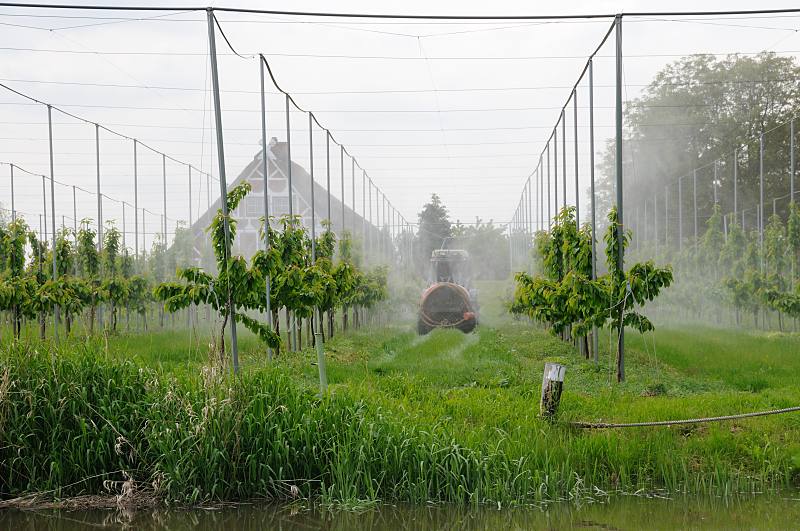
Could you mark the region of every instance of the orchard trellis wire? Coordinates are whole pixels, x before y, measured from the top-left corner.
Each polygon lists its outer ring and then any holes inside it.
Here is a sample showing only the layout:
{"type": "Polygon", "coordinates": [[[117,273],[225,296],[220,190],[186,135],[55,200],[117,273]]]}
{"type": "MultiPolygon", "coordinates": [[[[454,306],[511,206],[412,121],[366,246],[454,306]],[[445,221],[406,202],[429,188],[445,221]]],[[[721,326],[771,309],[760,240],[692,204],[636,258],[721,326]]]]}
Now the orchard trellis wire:
{"type": "MultiPolygon", "coordinates": [[[[333,222],[339,210],[339,222],[331,228],[357,236],[365,257],[398,258],[406,264],[412,251],[405,236],[416,225],[407,221],[350,152],[318,120],[316,115],[301,108],[290,94],[279,87],[263,51],[248,57],[237,53],[214,12],[402,20],[527,20],[531,21],[610,20],[611,25],[579,75],[557,117],[534,170],[525,181],[520,201],[508,226],[509,258],[512,268],[519,262],[526,264],[534,233],[550,226],[559,209],[572,202],[568,195],[568,181],[574,181],[576,221],[590,219],[593,237],[597,229],[597,191],[595,187],[595,103],[595,58],[608,39],[615,33],[614,82],[606,87],[614,89],[614,159],[615,203],[621,232],[626,225],[623,220],[623,170],[626,174],[623,146],[633,140],[623,137],[623,110],[622,31],[624,18],[664,16],[713,16],[799,13],[800,9],[608,14],[538,15],[443,15],[439,16],[349,13],[308,13],[289,11],[229,8],[118,6],[64,6],[0,3],[0,7],[206,13],[213,104],[209,110],[215,122],[217,180],[208,172],[151,148],[134,137],[115,133],[111,129],[30,97],[31,101],[48,109],[49,175],[42,177],[42,185],[50,184],[49,218],[46,189],[43,195],[43,234],[47,235],[47,221],[54,246],[58,215],[64,226],[67,216],[56,207],[55,185],[72,186],[73,207],[72,217],[73,231],[79,222],[76,192],[92,195],[87,189],[58,180],[58,163],[54,162],[52,110],[95,127],[97,168],[97,231],[103,235],[103,199],[121,206],[125,241],[128,215],[133,217],[133,249],[137,260],[146,250],[147,235],[157,235],[166,244],[171,221],[177,230],[179,217],[167,217],[167,187],[176,172],[168,170],[168,163],[182,165],[187,173],[189,226],[194,226],[193,211],[200,220],[200,205],[193,207],[193,192],[202,193],[203,176],[209,212],[216,203],[225,211],[227,186],[224,130],[222,124],[225,113],[220,96],[220,76],[215,39],[219,32],[235,56],[259,62],[260,90],[240,91],[260,94],[261,170],[264,182],[263,216],[270,217],[269,183],[270,163],[267,130],[276,129],[265,101],[272,95],[265,90],[265,69],[284,103],[287,162],[285,170],[289,185],[288,213],[295,214],[293,179],[300,178],[292,161],[302,143],[294,139],[298,120],[292,120],[293,113],[300,113],[307,125],[308,151],[307,169],[310,179],[311,235],[316,235],[318,217],[333,222]],[[118,199],[101,190],[101,128],[129,142],[133,155],[133,199],[118,199]],[[156,155],[163,189],[160,211],[140,205],[140,170],[146,166],[138,160],[142,149],[156,155]],[[581,208],[580,164],[586,165],[590,176],[590,208],[581,208]],[[322,170],[327,194],[323,215],[316,210],[315,181],[322,170]],[[581,128],[587,128],[589,149],[581,155],[579,133],[581,128]],[[220,187],[218,203],[212,202],[211,181],[216,180],[220,187]],[[147,232],[146,221],[156,217],[160,230],[147,232]],[[338,188],[340,207],[332,204],[331,193],[338,188]],[[572,173],[568,174],[568,152],[571,147],[572,173]],[[323,165],[315,164],[321,151],[325,151],[323,165]],[[588,116],[582,121],[580,111],[588,107],[588,116]],[[361,221],[356,220],[359,205],[361,221]],[[199,185],[193,188],[193,176],[199,185]]],[[[696,163],[691,170],[693,209],[686,209],[686,174],[667,184],[661,201],[657,194],[636,202],[625,210],[635,232],[633,248],[637,252],[649,241],[659,245],[663,233],[664,248],[676,239],[679,250],[687,243],[686,213],[691,211],[695,243],[699,236],[698,225],[706,215],[697,208],[697,184],[708,164],[696,163]],[[640,211],[644,212],[645,222],[640,224],[640,211]],[[669,200],[675,190],[679,200],[669,200]]],[[[761,187],[758,205],[741,208],[736,176],[733,180],[733,207],[722,216],[726,226],[741,217],[742,225],[754,218],[759,231],[763,261],[764,219],[771,199],[773,213],[777,215],[781,201],[794,198],[794,120],[791,124],[791,189],[788,194],[765,195],[763,154],[766,131],[759,136],[761,159],[761,187]],[[756,214],[749,219],[744,216],[755,208],[756,214]]],[[[721,202],[722,189],[717,172],[727,168],[725,160],[714,161],[711,175],[714,206],[721,202]]],[[[12,184],[15,169],[21,172],[28,165],[8,159],[12,184]]],[[[237,364],[235,319],[230,320],[234,349],[234,368],[237,364]]],[[[751,148],[738,147],[733,150],[734,161],[746,150],[749,157],[751,148]]],[[[19,213],[12,192],[11,205],[12,219],[19,213]]],[[[621,269],[624,259],[622,246],[616,261],[621,269]]],[[[227,235],[226,254],[234,253],[227,235]]],[[[597,274],[596,258],[592,263],[593,277],[597,274]]],[[[735,175],[739,166],[735,162],[731,167],[735,175]]],[[[24,93],[3,85],[26,98],[24,93]]],[[[46,172],[30,172],[41,176],[46,172]]]]}

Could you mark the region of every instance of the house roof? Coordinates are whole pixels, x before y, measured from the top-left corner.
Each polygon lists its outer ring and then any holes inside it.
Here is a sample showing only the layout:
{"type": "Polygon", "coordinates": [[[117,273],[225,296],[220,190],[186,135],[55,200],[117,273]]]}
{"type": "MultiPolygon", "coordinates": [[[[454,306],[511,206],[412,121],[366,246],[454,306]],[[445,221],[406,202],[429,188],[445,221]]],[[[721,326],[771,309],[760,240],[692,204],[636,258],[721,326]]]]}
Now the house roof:
{"type": "MultiPolygon", "coordinates": [[[[283,195],[288,175],[288,148],[285,142],[279,142],[273,137],[268,146],[268,167],[269,175],[268,190],[283,195]]],[[[307,170],[296,162],[292,160],[292,192],[304,205],[297,214],[310,219],[311,191],[311,177],[307,170]]],[[[228,190],[248,180],[256,194],[263,195],[262,150],[258,150],[254,157],[242,170],[233,182],[228,185],[228,190]]],[[[315,174],[314,187],[314,209],[318,220],[328,219],[328,201],[326,188],[318,182],[319,177],[315,174]]],[[[221,205],[218,197],[207,210],[190,226],[193,234],[203,233],[210,224],[213,217],[221,205]]],[[[342,226],[342,201],[332,192],[330,198],[330,215],[333,231],[339,231],[342,226]]],[[[346,228],[358,234],[362,226],[362,216],[345,204],[344,213],[346,228]]],[[[341,184],[340,176],[331,175],[332,183],[341,184]]],[[[375,226],[366,221],[367,227],[377,231],[375,226]]],[[[322,171],[323,177],[327,177],[325,167],[322,171]]]]}

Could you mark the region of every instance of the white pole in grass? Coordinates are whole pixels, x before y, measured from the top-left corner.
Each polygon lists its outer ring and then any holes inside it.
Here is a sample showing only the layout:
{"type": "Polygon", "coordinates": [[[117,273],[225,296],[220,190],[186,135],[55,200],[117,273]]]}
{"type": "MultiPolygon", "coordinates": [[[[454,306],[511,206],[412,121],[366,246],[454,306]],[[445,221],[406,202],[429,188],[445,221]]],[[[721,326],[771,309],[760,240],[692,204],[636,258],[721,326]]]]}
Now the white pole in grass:
{"type": "Polygon", "coordinates": [[[314,334],[315,338],[315,342],[320,385],[320,394],[326,394],[328,385],[327,381],[326,366],[322,333],[317,332],[314,334]]]}

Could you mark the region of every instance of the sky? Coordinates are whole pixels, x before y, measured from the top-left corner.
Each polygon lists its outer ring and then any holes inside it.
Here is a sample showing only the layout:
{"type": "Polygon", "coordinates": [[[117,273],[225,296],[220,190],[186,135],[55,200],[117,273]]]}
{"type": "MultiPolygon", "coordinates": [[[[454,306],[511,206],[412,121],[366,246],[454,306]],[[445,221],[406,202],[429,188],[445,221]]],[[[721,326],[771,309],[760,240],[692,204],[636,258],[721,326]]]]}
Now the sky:
{"type": "MultiPolygon", "coordinates": [[[[534,21],[423,21],[302,17],[218,12],[218,20],[239,58],[217,34],[226,169],[229,183],[259,150],[260,132],[258,53],[264,53],[279,84],[304,108],[312,111],[407,221],[412,221],[433,192],[439,194],[454,220],[507,222],[514,212],[527,177],[533,173],[576,79],[609,27],[610,20],[534,21]]],[[[139,198],[148,233],[160,230],[164,204],[162,180],[166,172],[168,233],[191,213],[195,219],[219,193],[217,184],[204,174],[218,175],[210,86],[207,25],[204,12],[142,12],[39,10],[0,7],[0,83],[87,120],[87,125],[53,110],[54,172],[58,223],[95,216],[95,122],[128,137],[122,139],[101,129],[100,145],[105,217],[122,218],[122,201],[133,204],[133,138],[172,158],[167,159],[139,144],[137,151],[139,198]]],[[[635,99],[657,71],[683,55],[695,53],[755,53],[765,49],[795,56],[800,48],[800,15],[737,17],[643,17],[626,19],[623,27],[624,99],[635,99]]],[[[422,2],[413,0],[395,4],[358,1],[320,2],[269,2],[270,9],[375,13],[488,15],[613,13],[637,11],[747,9],[755,4],[741,1],[609,2],[422,2]]],[[[0,88],[0,160],[39,174],[50,174],[46,108],[0,88]]],[[[577,112],[570,102],[566,115],[568,198],[586,209],[589,170],[588,87],[586,79],[577,88],[577,112]],[[574,120],[577,115],[578,185],[574,181],[574,120]]],[[[614,36],[600,50],[594,64],[595,152],[600,152],[613,131],[614,36]]],[[[15,206],[35,227],[42,209],[42,178],[16,171],[15,206]]],[[[290,116],[293,161],[310,167],[308,117],[293,109],[290,116]]],[[[286,141],[285,100],[269,82],[266,95],[268,136],[286,141]]],[[[325,186],[328,166],[323,130],[313,128],[315,179],[325,186]]],[[[338,197],[341,186],[338,147],[331,145],[331,188],[338,197]]],[[[10,209],[9,166],[0,165],[0,204],[10,209]]],[[[352,203],[350,159],[345,162],[346,202],[352,203]]],[[[215,2],[215,6],[264,7],[263,2],[215,2]]],[[[759,9],[794,7],[793,2],[760,2],[759,9]]],[[[361,173],[357,174],[356,210],[362,210],[361,173]]],[[[200,4],[173,0],[171,6],[200,4]]],[[[128,206],[126,229],[134,216],[128,206]]]]}

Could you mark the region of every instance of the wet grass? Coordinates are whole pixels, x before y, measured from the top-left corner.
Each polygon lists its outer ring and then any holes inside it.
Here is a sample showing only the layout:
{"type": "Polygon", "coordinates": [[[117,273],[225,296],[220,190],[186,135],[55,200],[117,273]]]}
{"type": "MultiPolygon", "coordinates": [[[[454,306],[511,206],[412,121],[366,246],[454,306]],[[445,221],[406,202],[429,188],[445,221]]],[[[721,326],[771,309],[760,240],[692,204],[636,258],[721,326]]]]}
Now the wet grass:
{"type": "Polygon", "coordinates": [[[0,394],[0,492],[3,496],[57,488],[63,495],[101,490],[105,472],[119,478],[122,469],[167,499],[184,502],[301,496],[320,497],[327,503],[357,505],[379,500],[523,503],[592,495],[598,489],[631,491],[660,488],[694,493],[721,494],[798,486],[800,479],[800,416],[796,414],[686,427],[580,431],[565,426],[568,420],[646,421],[728,414],[800,404],[799,336],[702,328],[659,328],[654,338],[628,334],[628,382],[615,385],[606,336],[599,366],[577,356],[573,348],[530,324],[502,317],[498,301],[484,297],[484,323],[474,335],[440,329],[419,338],[408,325],[358,331],[334,337],[326,346],[330,395],[319,400],[314,352],[285,353],[271,366],[255,339],[245,334],[241,341],[243,375],[237,382],[226,376],[210,380],[206,370],[208,348],[200,338],[191,343],[187,331],[155,331],[145,336],[118,336],[94,343],[75,341],[52,357],[42,345],[5,347],[0,359],[0,376],[9,382],[0,394]],[[559,421],[552,425],[537,416],[543,362],[556,360],[569,366],[559,421]]]}

